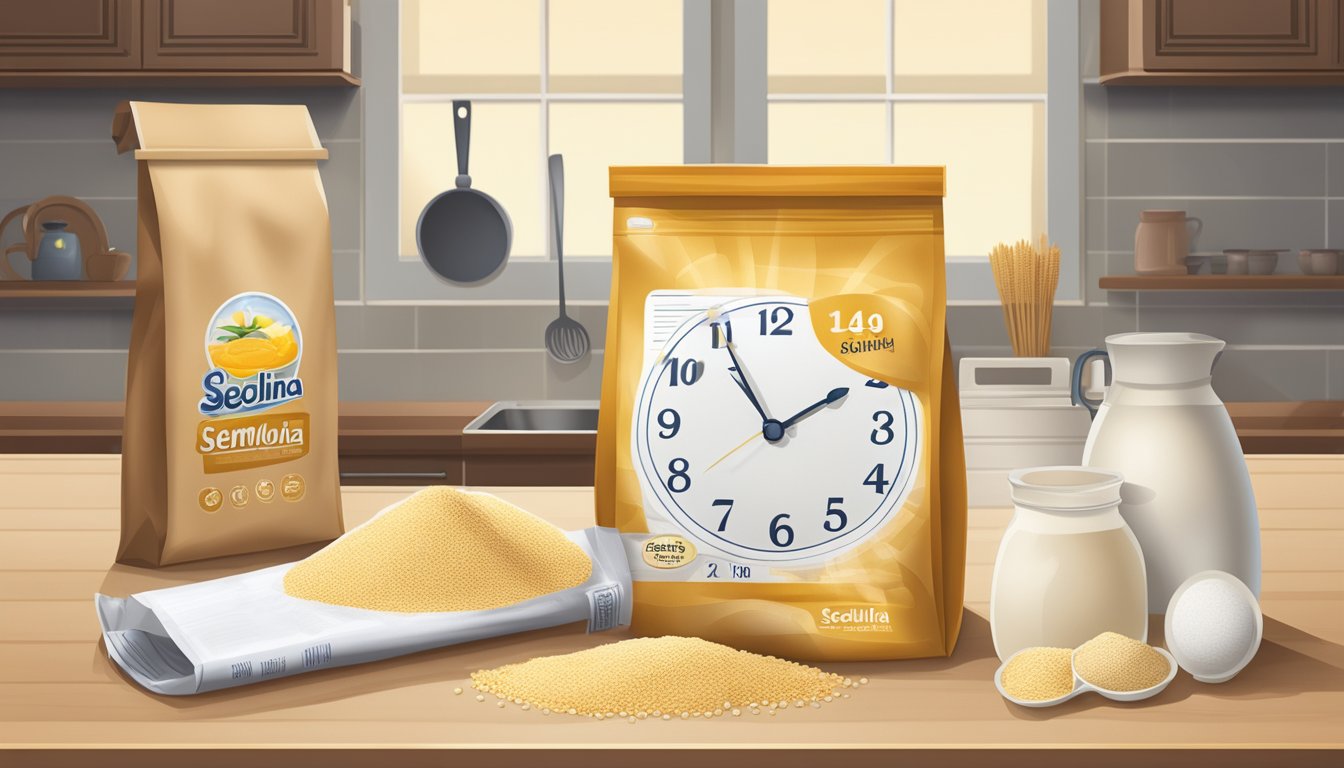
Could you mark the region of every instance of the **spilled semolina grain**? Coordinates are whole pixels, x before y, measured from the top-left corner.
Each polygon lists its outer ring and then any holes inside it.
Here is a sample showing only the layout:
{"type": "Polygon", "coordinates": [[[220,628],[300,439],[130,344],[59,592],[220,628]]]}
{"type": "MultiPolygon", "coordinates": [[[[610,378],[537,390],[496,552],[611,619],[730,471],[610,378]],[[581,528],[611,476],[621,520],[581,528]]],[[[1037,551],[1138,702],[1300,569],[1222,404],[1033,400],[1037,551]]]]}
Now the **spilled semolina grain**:
{"type": "Polygon", "coordinates": [[[441,486],[424,489],[292,567],[284,576],[284,590],[292,597],[364,609],[403,612],[469,611],[498,608],[583,584],[591,574],[593,564],[584,551],[555,526],[496,497],[441,486]]]}
{"type": "Polygon", "coordinates": [[[631,639],[569,654],[544,657],[473,673],[472,682],[475,689],[540,709],[605,719],[612,717],[696,718],[740,715],[743,707],[754,710],[783,708],[837,698],[841,689],[855,685],[842,677],[816,668],[769,656],[764,656],[695,638],[668,636],[631,639]]]}
{"type": "Polygon", "coordinates": [[[1112,691],[1125,692],[1144,690],[1163,682],[1172,669],[1166,658],[1147,644],[1114,632],[1101,634],[1079,647],[1073,655],[1073,667],[1081,679],[1097,687],[1112,691]]]}
{"type": "Polygon", "coordinates": [[[1024,701],[1044,701],[1058,698],[1071,692],[1075,686],[1071,662],[1072,650],[1065,648],[1035,647],[1026,649],[1014,655],[1004,666],[1000,680],[1003,690],[1011,696],[1024,701]]]}

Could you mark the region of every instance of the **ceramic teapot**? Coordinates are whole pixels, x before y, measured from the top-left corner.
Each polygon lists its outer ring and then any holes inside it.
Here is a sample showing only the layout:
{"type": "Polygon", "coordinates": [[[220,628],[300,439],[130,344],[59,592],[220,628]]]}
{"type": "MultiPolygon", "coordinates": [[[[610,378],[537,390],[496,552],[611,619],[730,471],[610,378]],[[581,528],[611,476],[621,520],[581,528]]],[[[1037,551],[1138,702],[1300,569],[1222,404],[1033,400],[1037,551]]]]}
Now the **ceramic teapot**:
{"type": "Polygon", "coordinates": [[[1140,542],[1146,566],[1149,612],[1163,613],[1176,588],[1195,572],[1218,569],[1236,575],[1258,596],[1261,573],[1259,529],[1256,505],[1245,460],[1229,414],[1211,386],[1212,367],[1226,343],[1210,336],[1190,333],[1127,333],[1106,337],[1106,347],[1081,354],[1073,367],[1073,398],[1095,414],[1083,454],[1083,465],[1117,471],[1123,475],[1120,513],[1140,542]],[[1092,357],[1107,357],[1112,368],[1112,382],[1100,404],[1086,399],[1081,390],[1082,370],[1092,357]]]}
{"type": "Polygon", "coordinates": [[[88,204],[74,197],[58,195],[41,199],[34,203],[15,209],[0,219],[0,238],[12,221],[19,221],[22,240],[5,247],[0,256],[0,280],[20,280],[25,279],[11,262],[11,255],[21,253],[34,263],[33,279],[79,279],[87,274],[88,279],[102,281],[115,281],[123,279],[129,269],[131,258],[129,254],[109,248],[106,229],[97,215],[88,204]],[[59,272],[68,277],[54,277],[36,266],[44,239],[43,231],[45,224],[53,221],[65,221],[67,231],[79,244],[80,257],[74,264],[79,268],[77,272],[67,262],[59,272]]]}

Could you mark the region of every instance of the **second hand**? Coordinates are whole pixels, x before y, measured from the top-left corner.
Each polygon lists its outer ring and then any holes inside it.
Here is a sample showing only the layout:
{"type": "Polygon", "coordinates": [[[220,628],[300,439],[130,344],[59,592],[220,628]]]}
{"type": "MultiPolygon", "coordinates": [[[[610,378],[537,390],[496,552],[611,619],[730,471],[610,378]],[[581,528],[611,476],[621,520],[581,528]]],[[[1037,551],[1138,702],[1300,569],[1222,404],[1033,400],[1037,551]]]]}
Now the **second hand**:
{"type": "Polygon", "coordinates": [[[762,437],[762,432],[758,431],[739,444],[706,468],[705,472],[713,468],[733,454],[750,443],[758,437],[762,437]]]}

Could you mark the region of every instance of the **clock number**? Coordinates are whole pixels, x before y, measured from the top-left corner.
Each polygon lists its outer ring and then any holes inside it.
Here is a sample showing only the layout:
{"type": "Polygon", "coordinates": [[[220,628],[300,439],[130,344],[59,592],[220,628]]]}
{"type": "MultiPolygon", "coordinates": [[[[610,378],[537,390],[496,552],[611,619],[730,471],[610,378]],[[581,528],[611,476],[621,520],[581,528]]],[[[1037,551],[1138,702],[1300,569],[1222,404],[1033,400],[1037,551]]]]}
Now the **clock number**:
{"type": "Polygon", "coordinates": [[[877,389],[885,389],[889,387],[888,383],[873,379],[869,379],[865,384],[865,387],[877,389]]]}
{"type": "Polygon", "coordinates": [[[872,431],[870,437],[871,442],[876,445],[886,445],[891,443],[894,438],[894,431],[892,428],[894,421],[894,415],[888,411],[881,410],[874,413],[872,417],[874,422],[878,424],[877,428],[872,431]]]}
{"type": "Polygon", "coordinates": [[[692,359],[682,361],[678,358],[672,357],[667,360],[665,367],[669,372],[670,379],[669,386],[675,387],[680,384],[691,385],[699,381],[705,366],[699,361],[692,359]]]}
{"type": "Polygon", "coordinates": [[[775,546],[782,548],[790,546],[794,540],[794,532],[792,528],[782,521],[790,519],[790,515],[786,513],[782,513],[773,518],[770,524],[769,535],[775,546]]]}
{"type": "Polygon", "coordinates": [[[837,532],[843,530],[847,524],[847,514],[835,505],[844,503],[843,497],[829,497],[826,513],[827,520],[823,522],[824,529],[830,532],[837,532]],[[832,517],[836,518],[834,527],[832,527],[832,517]]]}
{"type": "Polygon", "coordinates": [[[787,336],[793,333],[788,327],[794,318],[794,311],[788,306],[778,306],[768,311],[768,321],[767,317],[767,310],[763,309],[758,312],[760,320],[760,335],[781,336],[787,336]]]}
{"type": "Polygon", "coordinates": [[[657,419],[659,425],[668,431],[661,431],[657,434],[660,438],[667,439],[674,437],[679,433],[681,422],[678,412],[671,408],[666,408],[659,412],[657,419]]]}
{"type": "Polygon", "coordinates": [[[668,490],[674,493],[682,493],[689,489],[691,484],[691,480],[687,472],[689,468],[689,462],[684,458],[679,457],[671,460],[668,467],[671,474],[667,481],[668,490]]]}
{"type": "Polygon", "coordinates": [[[726,344],[732,342],[732,327],[730,321],[725,320],[721,323],[717,322],[711,324],[712,340],[712,348],[717,349],[723,348],[726,344]]]}
{"type": "Polygon", "coordinates": [[[727,508],[724,513],[718,526],[717,531],[721,532],[725,531],[726,527],[734,502],[732,499],[717,499],[712,502],[712,506],[717,507],[726,506],[727,508]]]}
{"type": "Polygon", "coordinates": [[[865,479],[862,484],[866,486],[873,486],[877,494],[881,495],[884,494],[886,488],[892,482],[884,479],[884,464],[878,463],[870,472],[865,479]]]}

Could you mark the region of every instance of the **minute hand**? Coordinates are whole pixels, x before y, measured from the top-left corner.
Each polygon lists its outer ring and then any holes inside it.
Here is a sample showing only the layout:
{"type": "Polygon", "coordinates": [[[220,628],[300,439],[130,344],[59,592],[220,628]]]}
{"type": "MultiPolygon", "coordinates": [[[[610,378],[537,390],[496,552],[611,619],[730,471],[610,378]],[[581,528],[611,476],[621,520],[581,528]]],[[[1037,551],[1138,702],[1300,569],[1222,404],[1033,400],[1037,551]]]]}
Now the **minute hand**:
{"type": "Polygon", "coordinates": [[[736,357],[732,342],[727,342],[724,346],[728,352],[738,375],[733,378],[747,397],[763,421],[770,420],[747,380],[745,371],[736,357]]]}
{"type": "Polygon", "coordinates": [[[848,393],[848,388],[843,387],[831,390],[826,397],[806,407],[782,422],[781,426],[786,429],[822,407],[833,403],[845,397],[848,393]]]}

